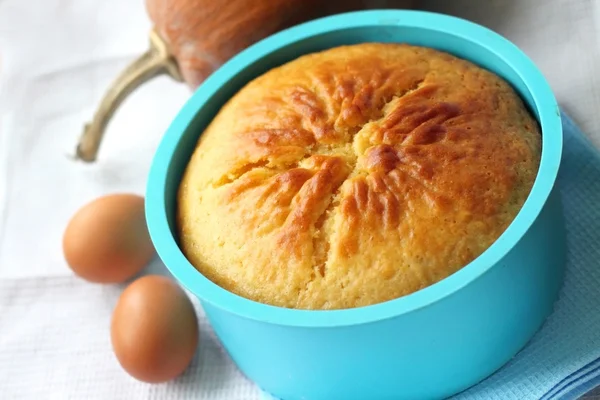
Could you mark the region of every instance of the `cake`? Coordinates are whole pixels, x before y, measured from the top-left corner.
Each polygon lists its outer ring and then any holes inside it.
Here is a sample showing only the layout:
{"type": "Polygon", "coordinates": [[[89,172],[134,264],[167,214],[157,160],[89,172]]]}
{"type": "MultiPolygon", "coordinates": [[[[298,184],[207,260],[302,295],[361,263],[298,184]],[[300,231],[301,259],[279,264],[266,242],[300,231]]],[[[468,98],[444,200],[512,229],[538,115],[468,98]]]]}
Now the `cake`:
{"type": "Polygon", "coordinates": [[[338,47],[302,56],[261,75],[244,86],[220,110],[203,132],[184,172],[177,195],[177,235],[182,252],[201,274],[226,290],[256,302],[287,308],[322,310],[361,307],[405,296],[442,280],[472,262],[498,239],[518,213],[532,188],[542,154],[540,129],[515,91],[498,76],[470,62],[434,49],[403,44],[368,43],[338,47]]]}

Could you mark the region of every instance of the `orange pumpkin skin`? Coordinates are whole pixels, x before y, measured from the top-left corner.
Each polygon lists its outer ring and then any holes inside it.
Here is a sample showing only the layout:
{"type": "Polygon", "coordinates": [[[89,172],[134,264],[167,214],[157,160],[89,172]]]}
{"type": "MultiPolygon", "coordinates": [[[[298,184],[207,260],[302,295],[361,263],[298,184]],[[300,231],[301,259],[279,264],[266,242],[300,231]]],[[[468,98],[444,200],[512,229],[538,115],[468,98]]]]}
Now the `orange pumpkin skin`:
{"type": "Polygon", "coordinates": [[[406,8],[411,6],[412,0],[335,0],[331,1],[313,0],[146,0],[147,11],[159,34],[169,44],[171,51],[177,60],[184,79],[190,87],[195,88],[222,64],[238,52],[267,36],[287,27],[315,18],[336,13],[371,8],[406,8]]]}

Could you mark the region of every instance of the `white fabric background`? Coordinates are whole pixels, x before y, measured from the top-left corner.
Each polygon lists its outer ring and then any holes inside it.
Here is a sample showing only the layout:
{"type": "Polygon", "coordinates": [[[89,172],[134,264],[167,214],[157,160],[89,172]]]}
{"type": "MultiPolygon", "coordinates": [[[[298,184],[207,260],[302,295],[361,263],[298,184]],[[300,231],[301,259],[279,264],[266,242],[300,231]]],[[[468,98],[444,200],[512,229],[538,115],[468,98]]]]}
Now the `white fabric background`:
{"type": "Polygon", "coordinates": [[[561,106],[592,139],[596,147],[600,147],[600,55],[600,0],[423,0],[425,8],[466,18],[486,26],[500,33],[515,43],[533,59],[549,81],[561,106]]]}
{"type": "MultiPolygon", "coordinates": [[[[122,107],[111,124],[97,164],[86,165],[68,160],[84,123],[89,120],[105,89],[123,67],[147,48],[147,33],[150,27],[141,0],[0,0],[0,398],[103,399],[147,399],[178,398],[243,400],[259,398],[257,390],[237,373],[203,324],[203,345],[191,369],[179,381],[164,385],[144,385],[123,374],[110,350],[107,330],[110,313],[121,287],[89,285],[71,277],[61,255],[61,232],[75,209],[98,195],[118,191],[143,192],[147,171],[154,149],[177,110],[189,96],[188,88],[161,77],[138,90],[122,107]]],[[[600,0],[507,0],[501,1],[427,0],[424,7],[473,19],[507,36],[529,54],[547,76],[562,106],[600,147],[600,0]]]]}

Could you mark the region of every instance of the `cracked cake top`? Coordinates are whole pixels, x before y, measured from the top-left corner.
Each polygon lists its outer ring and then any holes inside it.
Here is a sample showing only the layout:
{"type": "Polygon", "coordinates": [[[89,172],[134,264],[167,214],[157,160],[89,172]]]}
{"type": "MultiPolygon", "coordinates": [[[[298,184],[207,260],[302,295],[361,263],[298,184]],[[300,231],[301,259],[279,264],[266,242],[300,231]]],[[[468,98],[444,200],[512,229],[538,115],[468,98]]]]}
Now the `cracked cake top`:
{"type": "Polygon", "coordinates": [[[374,304],[409,294],[443,279],[475,259],[495,241],[515,217],[529,193],[537,173],[541,151],[541,137],[537,124],[512,88],[499,77],[471,63],[436,50],[402,44],[370,43],[340,47],[300,57],[253,80],[228,101],[202,134],[179,186],[177,218],[179,241],[184,254],[202,274],[225,289],[255,301],[283,307],[307,309],[341,309],[374,304]]]}

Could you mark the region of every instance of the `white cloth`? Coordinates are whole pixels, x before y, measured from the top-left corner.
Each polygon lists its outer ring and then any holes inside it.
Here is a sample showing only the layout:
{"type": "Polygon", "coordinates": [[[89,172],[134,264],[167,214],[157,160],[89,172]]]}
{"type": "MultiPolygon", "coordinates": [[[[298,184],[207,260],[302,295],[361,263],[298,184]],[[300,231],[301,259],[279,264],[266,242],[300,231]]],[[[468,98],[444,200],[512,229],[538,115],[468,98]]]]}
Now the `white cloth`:
{"type": "Polygon", "coordinates": [[[589,135],[596,147],[600,147],[600,75],[598,71],[600,64],[600,0],[487,0],[483,1],[465,0],[422,0],[421,3],[429,10],[446,13],[462,17],[484,25],[501,34],[516,44],[537,64],[548,80],[561,106],[575,121],[584,132],[589,135]]]}
{"type": "MultiPolygon", "coordinates": [[[[159,138],[190,93],[187,88],[166,78],[157,78],[134,93],[119,110],[110,126],[97,163],[88,165],[69,160],[84,123],[88,122],[106,88],[125,65],[147,48],[147,36],[150,26],[141,0],[0,0],[0,398],[105,399],[159,399],[164,398],[222,400],[256,400],[259,396],[254,386],[243,379],[219,349],[203,321],[203,345],[192,369],[178,381],[165,385],[147,385],[136,382],[122,373],[110,350],[107,322],[121,287],[88,285],[71,277],[61,254],[61,234],[70,216],[80,205],[102,194],[118,191],[143,193],[148,167],[159,138]]],[[[600,77],[596,74],[600,61],[600,2],[591,0],[492,0],[484,2],[427,0],[424,7],[467,17],[502,33],[526,51],[546,74],[561,104],[596,145],[600,147],[600,77]]]]}
{"type": "Polygon", "coordinates": [[[135,380],[122,371],[111,349],[109,328],[112,310],[123,287],[119,285],[91,285],[70,277],[6,280],[0,281],[0,398],[4,400],[34,399],[39,400],[160,400],[164,399],[183,400],[257,400],[261,397],[258,389],[238,372],[214,336],[196,301],[194,301],[200,322],[200,335],[201,345],[193,361],[184,374],[173,381],[163,384],[145,384],[135,380]]]}
{"type": "Polygon", "coordinates": [[[109,126],[97,163],[85,164],[70,159],[84,124],[90,120],[102,96],[111,82],[127,63],[146,49],[150,24],[141,1],[121,0],[100,1],[92,0],[2,0],[0,4],[0,110],[0,155],[0,277],[29,277],[70,275],[61,253],[62,232],[74,210],[99,195],[117,191],[144,192],[145,182],[154,149],[171,120],[190,94],[188,88],[165,77],[158,78],[136,91],[123,105],[109,126]]]}

